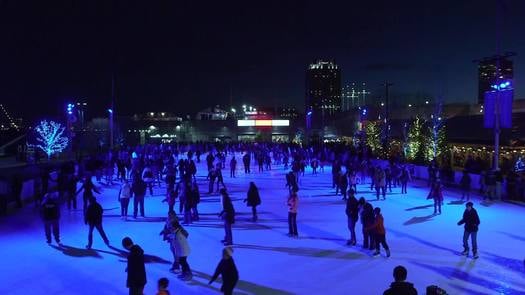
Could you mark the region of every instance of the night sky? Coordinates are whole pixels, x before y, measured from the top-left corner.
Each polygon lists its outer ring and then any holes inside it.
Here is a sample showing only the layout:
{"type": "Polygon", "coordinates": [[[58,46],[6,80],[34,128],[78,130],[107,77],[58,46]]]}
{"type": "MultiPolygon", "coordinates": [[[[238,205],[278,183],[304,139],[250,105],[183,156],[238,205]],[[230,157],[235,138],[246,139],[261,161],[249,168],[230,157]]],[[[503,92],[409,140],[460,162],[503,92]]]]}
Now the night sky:
{"type": "MultiPolygon", "coordinates": [[[[102,110],[110,103],[112,73],[116,73],[117,113],[124,114],[149,111],[166,111],[189,115],[212,104],[229,104],[231,90],[234,104],[246,103],[264,106],[295,105],[302,108],[304,103],[304,72],[308,63],[318,58],[335,59],[342,69],[343,82],[367,82],[374,96],[384,94],[380,85],[385,79],[393,83],[394,99],[442,95],[448,101],[475,102],[477,95],[477,67],[472,60],[495,53],[495,1],[343,1],[339,2],[317,1],[65,1],[5,1],[0,1],[0,101],[6,104],[13,115],[28,119],[61,113],[65,102],[81,98],[102,110]]],[[[516,98],[525,98],[525,0],[503,0],[502,51],[515,51],[516,98]]]]}

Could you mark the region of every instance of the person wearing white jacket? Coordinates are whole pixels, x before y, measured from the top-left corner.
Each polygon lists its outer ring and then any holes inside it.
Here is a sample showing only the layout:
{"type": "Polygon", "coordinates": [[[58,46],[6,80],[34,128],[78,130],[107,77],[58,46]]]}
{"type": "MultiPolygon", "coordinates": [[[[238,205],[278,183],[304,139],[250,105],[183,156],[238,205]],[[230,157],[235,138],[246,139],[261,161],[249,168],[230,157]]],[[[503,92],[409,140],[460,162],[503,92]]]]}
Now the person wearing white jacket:
{"type": "Polygon", "coordinates": [[[171,234],[171,238],[176,251],[177,255],[179,259],[179,262],[182,268],[182,273],[177,277],[186,281],[193,279],[192,278],[192,272],[189,265],[187,261],[187,257],[189,256],[191,250],[187,239],[189,235],[187,231],[180,225],[177,219],[174,219],[173,224],[173,230],[171,234]]]}

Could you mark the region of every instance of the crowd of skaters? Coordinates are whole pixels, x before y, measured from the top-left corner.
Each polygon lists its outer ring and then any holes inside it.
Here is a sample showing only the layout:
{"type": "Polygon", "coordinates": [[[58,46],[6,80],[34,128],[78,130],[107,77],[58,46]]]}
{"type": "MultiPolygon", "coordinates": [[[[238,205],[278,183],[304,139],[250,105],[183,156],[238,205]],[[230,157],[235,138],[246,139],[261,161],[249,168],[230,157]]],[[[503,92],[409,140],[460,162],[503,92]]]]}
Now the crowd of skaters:
{"type": "MultiPolygon", "coordinates": [[[[360,221],[362,228],[362,246],[373,251],[372,256],[379,256],[381,245],[389,258],[391,254],[387,241],[384,221],[380,207],[374,207],[362,197],[356,200],[357,185],[370,181],[370,190],[375,190],[377,198],[385,200],[387,190],[392,193],[392,187],[401,189],[401,193],[406,194],[407,183],[411,178],[408,165],[392,160],[384,168],[368,158],[366,153],[339,146],[325,146],[304,148],[298,145],[268,144],[229,144],[219,147],[209,144],[185,145],[149,145],[90,157],[83,161],[68,164],[58,171],[57,182],[58,194],[55,201],[52,194],[44,191],[43,210],[47,212],[50,203],[57,203],[54,210],[59,211],[58,200],[67,200],[68,208],[76,209],[76,195],[83,191],[83,209],[84,219],[89,228],[87,249],[91,249],[93,229],[97,229],[105,243],[109,246],[109,241],[102,228],[102,209],[94,196],[101,193],[99,188],[93,184],[93,177],[100,183],[113,184],[115,174],[121,186],[118,196],[121,206],[121,219],[127,219],[129,202],[133,198],[133,218],[137,218],[139,210],[141,217],[145,217],[144,200],[148,190],[152,196],[154,186],[166,186],[164,202],[167,202],[167,220],[161,234],[168,243],[173,256],[173,263],[170,271],[178,273],[180,279],[191,280],[193,275],[187,259],[190,253],[189,233],[184,227],[199,219],[197,206],[201,198],[196,178],[197,164],[204,153],[208,171],[209,194],[214,193],[216,184],[221,197],[222,210],[218,215],[223,219],[225,232],[223,255],[232,261],[219,263],[215,277],[220,273],[223,277],[223,292],[230,295],[239,276],[231,255],[233,242],[232,226],[235,222],[235,211],[221,172],[230,156],[230,178],[236,177],[236,154],[241,153],[245,174],[251,173],[250,164],[257,164],[259,173],[272,169],[272,165],[291,170],[286,175],[286,185],[289,189],[289,195],[287,199],[289,232],[290,237],[298,238],[297,217],[299,205],[299,178],[304,176],[307,165],[312,168],[312,174],[322,173],[327,162],[332,164],[332,188],[336,188],[335,195],[341,193],[346,203],[345,211],[348,218],[350,237],[346,244],[353,246],[357,245],[356,225],[360,221]],[[178,201],[183,223],[179,222],[175,206],[178,201]],[[236,278],[234,282],[224,283],[224,277],[236,278]],[[80,189],[76,190],[78,180],[82,180],[80,189]],[[117,166],[117,173],[112,169],[117,166]]],[[[463,254],[468,255],[468,237],[472,239],[474,257],[477,258],[476,233],[480,218],[470,216],[473,209],[470,201],[460,224],[465,223],[464,244],[463,254]]],[[[257,186],[251,181],[245,201],[246,205],[252,208],[252,222],[258,221],[256,207],[262,203],[257,186]]],[[[442,188],[437,174],[429,181],[430,193],[435,203],[435,208],[441,214],[442,188]]],[[[51,243],[49,228],[53,228],[56,242],[60,245],[58,218],[45,218],[47,243],[51,243]]],[[[128,286],[131,294],[142,294],[139,279],[138,288],[128,286]]],[[[123,240],[123,246],[128,249],[123,240]]]]}

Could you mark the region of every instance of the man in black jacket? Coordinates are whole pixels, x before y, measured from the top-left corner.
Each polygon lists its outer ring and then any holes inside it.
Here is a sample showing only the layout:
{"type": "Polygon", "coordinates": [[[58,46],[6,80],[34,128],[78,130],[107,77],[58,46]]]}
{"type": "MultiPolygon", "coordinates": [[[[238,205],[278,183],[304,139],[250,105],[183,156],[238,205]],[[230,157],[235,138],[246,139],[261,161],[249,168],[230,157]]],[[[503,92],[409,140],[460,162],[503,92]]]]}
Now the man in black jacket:
{"type": "Polygon", "coordinates": [[[127,266],[126,270],[127,274],[127,280],[126,284],[129,289],[129,295],[142,295],[144,287],[147,283],[145,267],[144,256],[144,252],[139,245],[134,245],[130,237],[125,237],[122,241],[122,246],[130,252],[127,258],[127,266]]]}
{"type": "Polygon", "coordinates": [[[418,295],[417,290],[413,286],[413,284],[405,281],[407,277],[407,271],[405,267],[399,265],[394,268],[393,274],[395,281],[391,283],[390,288],[385,291],[382,295],[418,295]]]}
{"type": "Polygon", "coordinates": [[[147,188],[147,186],[145,182],[140,178],[142,177],[135,177],[133,180],[131,189],[133,194],[134,199],[133,206],[133,215],[135,219],[136,217],[140,206],[140,213],[142,217],[145,217],[144,208],[144,200],[147,188]]]}
{"type": "Polygon", "coordinates": [[[358,222],[358,217],[359,211],[358,202],[354,195],[355,193],[352,188],[349,191],[349,197],[346,204],[346,213],[348,221],[348,227],[350,231],[351,235],[351,239],[347,241],[347,245],[356,245],[356,238],[355,227],[357,220],[358,222]]]}
{"type": "Polygon", "coordinates": [[[466,203],[466,208],[463,214],[463,218],[456,224],[460,225],[465,224],[464,228],[463,243],[464,250],[461,255],[468,255],[469,252],[468,239],[470,235],[471,239],[473,250],[473,256],[475,259],[478,258],[477,247],[477,235],[478,227],[480,223],[480,220],[476,210],[473,207],[473,203],[471,202],[466,203]]]}
{"type": "Polygon", "coordinates": [[[46,193],[42,203],[42,217],[45,227],[45,233],[48,245],[51,243],[51,228],[57,244],[61,246],[59,232],[60,207],[57,202],[54,194],[50,193],[46,193]]]}
{"type": "Polygon", "coordinates": [[[220,290],[226,295],[231,295],[238,281],[239,277],[238,271],[234,262],[232,255],[233,249],[230,247],[225,247],[223,250],[223,257],[216,269],[214,274],[210,280],[208,284],[212,284],[217,278],[220,274],[222,278],[222,285],[220,290]]]}
{"type": "Polygon", "coordinates": [[[89,225],[88,244],[86,247],[87,249],[91,249],[92,245],[93,236],[93,229],[96,228],[101,236],[105,243],[105,244],[109,246],[109,241],[106,235],[102,226],[102,220],[103,210],[99,203],[98,204],[95,197],[91,197],[89,200],[90,203],[87,209],[85,219],[85,223],[89,225]]]}

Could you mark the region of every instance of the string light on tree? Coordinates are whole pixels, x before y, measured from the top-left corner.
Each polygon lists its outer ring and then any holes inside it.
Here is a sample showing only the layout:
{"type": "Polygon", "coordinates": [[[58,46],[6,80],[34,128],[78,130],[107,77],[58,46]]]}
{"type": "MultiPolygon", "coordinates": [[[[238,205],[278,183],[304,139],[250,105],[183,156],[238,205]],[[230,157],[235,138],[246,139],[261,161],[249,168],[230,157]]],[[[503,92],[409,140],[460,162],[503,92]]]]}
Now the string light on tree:
{"type": "Polygon", "coordinates": [[[37,135],[37,142],[38,142],[35,146],[39,148],[45,152],[48,157],[48,159],[54,154],[62,152],[67,146],[69,142],[68,138],[64,134],[65,128],[59,123],[53,121],[49,121],[43,120],[35,128],[37,135]]]}

